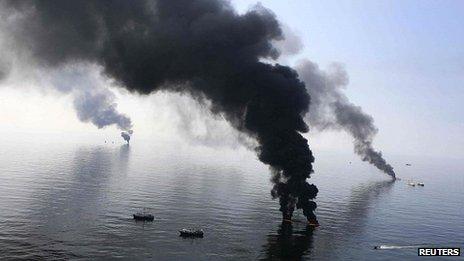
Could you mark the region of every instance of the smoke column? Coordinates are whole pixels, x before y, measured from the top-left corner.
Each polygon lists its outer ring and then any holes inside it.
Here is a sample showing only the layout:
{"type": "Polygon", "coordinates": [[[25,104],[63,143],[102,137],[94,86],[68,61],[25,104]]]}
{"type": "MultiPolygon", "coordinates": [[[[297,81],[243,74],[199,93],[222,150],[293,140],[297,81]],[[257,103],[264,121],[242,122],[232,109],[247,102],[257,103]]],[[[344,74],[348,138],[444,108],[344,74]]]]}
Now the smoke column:
{"type": "Polygon", "coordinates": [[[102,128],[111,125],[115,125],[121,130],[128,130],[132,127],[131,120],[125,115],[118,112],[116,108],[117,105],[114,101],[114,94],[106,88],[97,91],[93,90],[87,90],[77,93],[74,97],[74,107],[76,110],[79,120],[85,122],[89,122],[89,121],[99,128],[102,128]]]}
{"type": "Polygon", "coordinates": [[[31,50],[33,56],[43,67],[58,68],[67,64],[93,63],[102,67],[103,74],[130,91],[142,94],[148,94],[162,90],[187,93],[193,97],[204,97],[211,102],[211,111],[227,120],[234,128],[256,139],[259,144],[256,148],[259,160],[271,167],[273,184],[272,195],[279,199],[283,218],[290,218],[295,208],[301,208],[308,219],[315,221],[314,211],[317,205],[312,201],[319,190],[306,182],[313,170],[312,165],[314,158],[302,133],[309,131],[304,119],[309,107],[309,96],[304,84],[298,78],[296,71],[288,67],[263,63],[262,59],[275,59],[279,56],[271,41],[282,39],[282,31],[273,13],[259,5],[242,15],[238,15],[227,1],[215,0],[103,1],[74,0],[70,1],[2,1],[2,8],[13,23],[11,33],[19,48],[31,50]]]}
{"type": "Polygon", "coordinates": [[[344,68],[339,64],[333,64],[328,72],[321,71],[316,64],[307,60],[300,63],[297,69],[302,80],[306,83],[311,99],[310,112],[307,116],[311,125],[319,130],[332,129],[342,129],[348,132],[354,139],[354,152],[360,156],[362,160],[371,163],[380,170],[394,178],[395,174],[391,165],[387,163],[380,152],[375,150],[372,145],[373,139],[378,131],[374,124],[373,118],[362,111],[361,107],[357,106],[350,102],[346,96],[342,91],[348,83],[348,77],[344,68]]]}
{"type": "MultiPolygon", "coordinates": [[[[54,89],[64,94],[71,94],[73,101],[73,106],[76,111],[78,119],[84,122],[90,122],[100,129],[112,125],[116,126],[120,130],[126,131],[132,128],[131,120],[127,115],[120,113],[117,109],[116,98],[113,92],[105,86],[109,85],[98,75],[99,67],[90,65],[81,65],[79,66],[65,66],[57,70],[52,70],[48,72],[51,79],[48,84],[52,85],[54,89]]],[[[40,74],[47,74],[46,71],[41,70],[40,74]]]]}

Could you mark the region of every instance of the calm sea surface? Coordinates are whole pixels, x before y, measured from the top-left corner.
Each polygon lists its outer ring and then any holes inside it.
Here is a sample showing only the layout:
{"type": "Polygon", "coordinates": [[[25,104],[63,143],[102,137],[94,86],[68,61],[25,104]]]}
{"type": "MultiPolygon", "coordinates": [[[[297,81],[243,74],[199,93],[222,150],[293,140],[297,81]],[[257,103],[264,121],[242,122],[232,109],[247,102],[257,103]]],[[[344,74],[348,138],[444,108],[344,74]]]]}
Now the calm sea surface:
{"type": "MultiPolygon", "coordinates": [[[[308,229],[303,222],[295,222],[292,227],[282,227],[278,202],[271,199],[268,168],[259,162],[254,154],[243,149],[235,150],[203,147],[171,142],[145,142],[134,140],[130,147],[117,140],[114,145],[111,141],[62,142],[53,138],[20,137],[16,141],[3,137],[0,149],[0,259],[97,259],[212,260],[320,259],[381,260],[418,259],[416,247],[387,250],[372,250],[375,245],[411,246],[424,244],[435,246],[464,246],[464,170],[462,161],[450,161],[434,159],[397,159],[393,162],[399,177],[425,182],[425,187],[411,187],[406,185],[406,181],[390,182],[387,177],[354,157],[333,156],[328,153],[317,153],[316,173],[310,181],[319,187],[317,215],[322,226],[314,230],[308,229]],[[206,236],[201,239],[184,239],[179,237],[177,230],[189,226],[202,227],[206,236]],[[156,220],[150,223],[135,222],[131,215],[142,207],[151,208],[156,220]],[[410,168],[404,163],[413,163],[410,168]]],[[[295,220],[305,221],[301,211],[295,213],[295,220]]]]}

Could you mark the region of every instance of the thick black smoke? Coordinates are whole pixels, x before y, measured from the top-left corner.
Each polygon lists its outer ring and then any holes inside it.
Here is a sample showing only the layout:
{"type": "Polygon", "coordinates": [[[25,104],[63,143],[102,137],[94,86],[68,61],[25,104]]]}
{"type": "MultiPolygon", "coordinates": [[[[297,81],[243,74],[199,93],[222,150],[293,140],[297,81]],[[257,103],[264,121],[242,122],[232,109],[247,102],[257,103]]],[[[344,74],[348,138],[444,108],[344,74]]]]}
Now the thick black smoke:
{"type": "Polygon", "coordinates": [[[211,112],[222,115],[232,126],[256,139],[260,145],[256,148],[260,160],[272,168],[274,185],[272,195],[279,198],[284,217],[290,218],[295,207],[302,208],[306,216],[313,219],[316,205],[312,200],[317,195],[317,187],[306,182],[313,170],[312,164],[314,160],[306,139],[299,133],[307,132],[308,128],[303,119],[309,108],[309,97],[304,84],[299,80],[295,71],[285,66],[269,64],[259,61],[264,58],[277,58],[278,54],[270,42],[283,38],[278,21],[270,11],[259,6],[239,16],[226,1],[216,0],[100,1],[75,0],[71,1],[19,1],[3,1],[3,9],[16,19],[13,34],[18,43],[18,47],[27,48],[43,66],[53,68],[72,63],[94,63],[102,66],[104,74],[131,91],[146,94],[161,90],[189,93],[192,97],[204,97],[211,101],[211,112]]]}
{"type": "Polygon", "coordinates": [[[348,77],[346,72],[342,66],[338,64],[334,64],[329,72],[321,71],[316,64],[307,60],[300,63],[297,69],[302,80],[306,83],[311,99],[310,112],[308,116],[311,126],[321,130],[330,128],[335,129],[342,129],[348,132],[354,139],[354,149],[357,154],[360,155],[363,161],[367,161],[390,176],[395,177],[395,173],[391,165],[386,162],[381,153],[373,149],[372,142],[374,137],[378,131],[371,116],[363,112],[361,108],[351,103],[343,92],[343,88],[348,84],[348,77]]]}

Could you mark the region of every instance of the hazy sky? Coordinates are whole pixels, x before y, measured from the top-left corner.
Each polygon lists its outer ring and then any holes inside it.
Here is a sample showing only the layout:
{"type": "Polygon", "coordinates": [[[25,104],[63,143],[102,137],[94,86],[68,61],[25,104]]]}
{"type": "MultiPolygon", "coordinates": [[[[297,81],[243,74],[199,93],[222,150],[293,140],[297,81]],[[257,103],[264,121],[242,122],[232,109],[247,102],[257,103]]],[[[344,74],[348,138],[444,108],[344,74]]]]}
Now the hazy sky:
{"type": "MultiPolygon", "coordinates": [[[[375,143],[388,159],[388,155],[417,155],[464,158],[464,120],[462,114],[464,110],[464,49],[464,1],[346,1],[270,0],[260,2],[264,6],[274,11],[280,21],[301,37],[304,47],[299,55],[281,61],[292,64],[299,59],[308,58],[317,63],[323,68],[333,62],[344,63],[351,81],[346,91],[348,96],[354,103],[363,107],[364,111],[372,115],[379,130],[375,143]]],[[[26,81],[22,82],[7,81],[1,84],[0,93],[0,132],[48,132],[59,133],[78,132],[91,134],[100,133],[117,136],[120,132],[113,128],[98,131],[93,125],[79,122],[75,115],[70,97],[43,93],[41,89],[26,81]]],[[[123,92],[117,94],[118,109],[132,117],[137,135],[148,137],[172,137],[178,121],[175,110],[170,106],[172,98],[164,94],[141,98],[123,92]]],[[[311,134],[311,144],[315,149],[352,152],[351,137],[342,133],[311,134]]],[[[241,13],[258,1],[237,0],[232,2],[241,13]]]]}

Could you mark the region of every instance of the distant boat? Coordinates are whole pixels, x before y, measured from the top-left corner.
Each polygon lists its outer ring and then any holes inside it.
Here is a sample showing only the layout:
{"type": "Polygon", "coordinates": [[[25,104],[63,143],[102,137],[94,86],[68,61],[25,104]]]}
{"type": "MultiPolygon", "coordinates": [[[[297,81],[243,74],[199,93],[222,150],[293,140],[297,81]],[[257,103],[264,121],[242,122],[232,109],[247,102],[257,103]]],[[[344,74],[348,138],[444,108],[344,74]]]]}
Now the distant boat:
{"type": "Polygon", "coordinates": [[[404,164],[407,166],[411,166],[411,164],[409,163],[404,164]]]}
{"type": "Polygon", "coordinates": [[[422,186],[423,188],[424,184],[425,183],[420,182],[417,183],[418,186],[422,186]]]}
{"type": "Polygon", "coordinates": [[[408,182],[407,185],[411,186],[415,186],[416,184],[412,182],[408,182]]]}
{"type": "Polygon", "coordinates": [[[150,213],[149,214],[145,208],[143,210],[132,215],[135,220],[146,221],[152,221],[154,220],[154,216],[150,213]]]}
{"type": "Polygon", "coordinates": [[[181,237],[203,237],[204,235],[204,233],[202,229],[184,228],[182,229],[180,229],[179,232],[181,237]]]}

